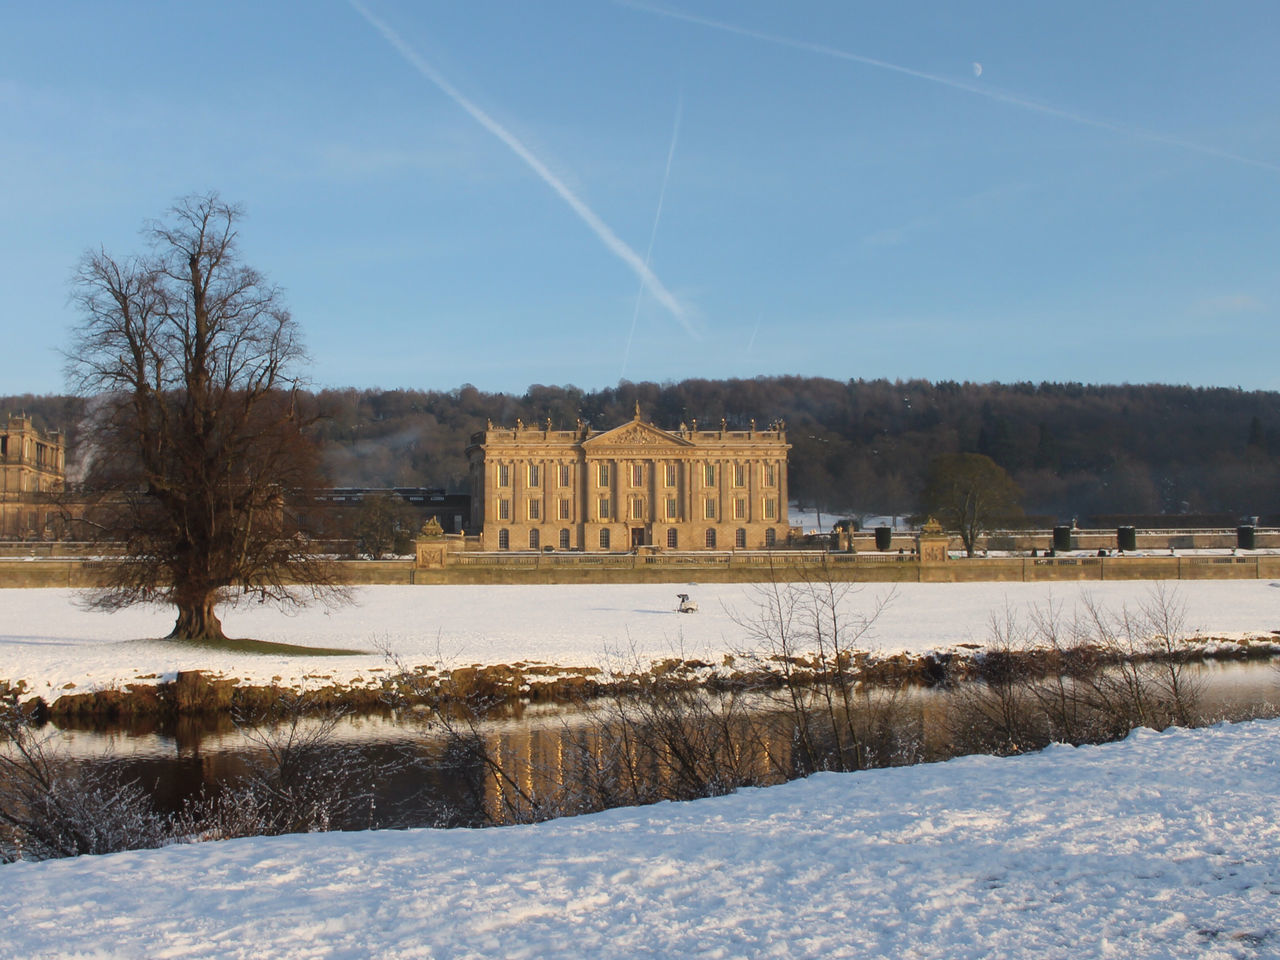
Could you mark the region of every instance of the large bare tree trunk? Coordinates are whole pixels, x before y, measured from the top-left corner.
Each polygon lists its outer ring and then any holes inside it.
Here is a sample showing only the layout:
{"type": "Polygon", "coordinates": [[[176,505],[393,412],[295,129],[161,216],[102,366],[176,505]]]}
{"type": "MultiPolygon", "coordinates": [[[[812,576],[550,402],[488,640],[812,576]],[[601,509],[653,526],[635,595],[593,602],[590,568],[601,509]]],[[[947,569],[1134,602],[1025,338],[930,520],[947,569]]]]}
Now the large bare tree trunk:
{"type": "Polygon", "coordinates": [[[227,639],[222,629],[221,623],[215,612],[216,598],[216,590],[174,597],[175,604],[178,608],[178,618],[168,639],[205,641],[227,639]]]}

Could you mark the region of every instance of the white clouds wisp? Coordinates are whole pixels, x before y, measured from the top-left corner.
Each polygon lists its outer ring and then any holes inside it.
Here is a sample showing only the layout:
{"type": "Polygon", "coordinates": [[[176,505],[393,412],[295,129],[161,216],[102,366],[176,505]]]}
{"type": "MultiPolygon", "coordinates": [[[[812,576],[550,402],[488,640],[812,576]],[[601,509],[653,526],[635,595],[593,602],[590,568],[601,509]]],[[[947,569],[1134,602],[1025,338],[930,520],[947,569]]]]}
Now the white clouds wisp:
{"type": "Polygon", "coordinates": [[[814,42],[762,32],[723,21],[692,14],[638,0],[614,0],[618,4],[643,12],[749,38],[768,43],[853,62],[904,75],[1049,116],[1151,142],[1164,144],[1197,153],[1280,173],[1280,165],[1230,152],[1219,148],[1130,125],[1096,118],[998,90],[992,86],[972,84],[814,42]]]}
{"type": "Polygon", "coordinates": [[[500,140],[514,153],[569,206],[611,252],[630,268],[649,291],[682,325],[691,336],[699,336],[688,317],[686,309],[650,269],[647,263],[624,241],[580,198],[514,135],[464,95],[410,46],[388,25],[369,11],[357,0],[349,0],[350,5],[399,53],[401,57],[465,111],[478,123],[500,140]]]}

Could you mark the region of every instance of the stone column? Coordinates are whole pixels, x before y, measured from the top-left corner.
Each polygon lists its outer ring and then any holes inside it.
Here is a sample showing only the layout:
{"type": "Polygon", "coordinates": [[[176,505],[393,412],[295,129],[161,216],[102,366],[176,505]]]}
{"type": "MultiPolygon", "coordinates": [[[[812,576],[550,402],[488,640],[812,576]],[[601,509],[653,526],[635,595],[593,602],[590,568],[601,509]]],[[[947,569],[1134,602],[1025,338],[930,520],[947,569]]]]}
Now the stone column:
{"type": "MultiPolygon", "coordinates": [[[[553,479],[551,473],[555,468],[554,462],[544,453],[541,463],[542,498],[541,521],[543,532],[546,533],[553,530],[549,525],[554,523],[558,524],[558,511],[553,511],[554,499],[553,479]]],[[[558,538],[553,545],[558,545],[558,538]]],[[[547,546],[544,542],[541,546],[547,546]]]]}
{"type": "MultiPolygon", "coordinates": [[[[610,483],[609,494],[611,502],[610,521],[615,532],[620,521],[624,508],[622,501],[621,492],[623,488],[621,480],[622,462],[615,456],[610,462],[610,483]]],[[[618,548],[611,536],[611,549],[616,550],[618,548]]]]}
{"type": "MultiPolygon", "coordinates": [[[[679,472],[678,502],[681,506],[681,520],[684,525],[687,540],[689,525],[694,521],[693,506],[693,481],[691,475],[691,460],[686,457],[681,460],[678,468],[679,472]]],[[[690,548],[687,543],[684,548],[690,548]]]]}
{"type": "Polygon", "coordinates": [[[777,519],[773,522],[784,522],[789,529],[789,496],[786,460],[775,461],[775,466],[777,482],[776,493],[778,500],[777,508],[778,512],[777,519]]]}
{"type": "Polygon", "coordinates": [[[723,528],[718,533],[718,549],[732,549],[736,543],[733,534],[738,522],[733,518],[733,501],[735,497],[735,489],[732,485],[734,464],[732,460],[722,457],[720,473],[720,497],[721,507],[719,517],[719,522],[723,528]]]}

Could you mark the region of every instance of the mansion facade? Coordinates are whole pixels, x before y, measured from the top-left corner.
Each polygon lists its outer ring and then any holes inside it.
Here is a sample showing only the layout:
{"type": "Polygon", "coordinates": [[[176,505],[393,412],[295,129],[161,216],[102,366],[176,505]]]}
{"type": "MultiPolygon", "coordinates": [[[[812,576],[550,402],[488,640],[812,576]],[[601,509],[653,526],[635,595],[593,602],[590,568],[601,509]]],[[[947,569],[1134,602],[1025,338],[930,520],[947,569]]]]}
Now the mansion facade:
{"type": "Polygon", "coordinates": [[[473,436],[467,449],[471,490],[471,531],[479,531],[481,550],[540,550],[627,551],[647,546],[678,550],[764,549],[785,543],[788,531],[787,442],[782,424],[749,430],[699,429],[697,423],[666,431],[642,420],[638,407],[634,421],[601,433],[581,424],[574,430],[529,427],[518,421],[515,429],[490,426],[473,436]]]}
{"type": "Polygon", "coordinates": [[[10,414],[4,427],[0,431],[0,539],[40,539],[49,535],[51,529],[58,527],[62,512],[54,501],[64,484],[66,466],[64,436],[56,431],[47,433],[38,430],[28,416],[10,414]]]}

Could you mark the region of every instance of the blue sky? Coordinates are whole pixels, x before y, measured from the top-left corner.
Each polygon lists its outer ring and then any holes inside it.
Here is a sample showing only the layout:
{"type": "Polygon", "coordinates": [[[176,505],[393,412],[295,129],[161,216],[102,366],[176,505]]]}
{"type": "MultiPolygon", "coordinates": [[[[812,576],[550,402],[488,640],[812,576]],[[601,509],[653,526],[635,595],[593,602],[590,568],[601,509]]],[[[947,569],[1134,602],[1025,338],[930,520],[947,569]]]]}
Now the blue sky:
{"type": "Polygon", "coordinates": [[[53,1],[0,8],[0,325],[10,345],[0,393],[61,391],[61,349],[76,318],[66,283],[81,253],[99,245],[118,255],[141,249],[139,225],[181,195],[213,189],[244,206],[243,255],[282,287],[307,338],[315,386],[522,389],[529,385],[786,374],[1016,381],[1167,382],[1280,389],[1280,57],[1280,22],[1271,3],[1078,2],[886,3],[681,0],[671,6],[584,0],[435,2],[402,0],[192,3],[53,1]]]}

